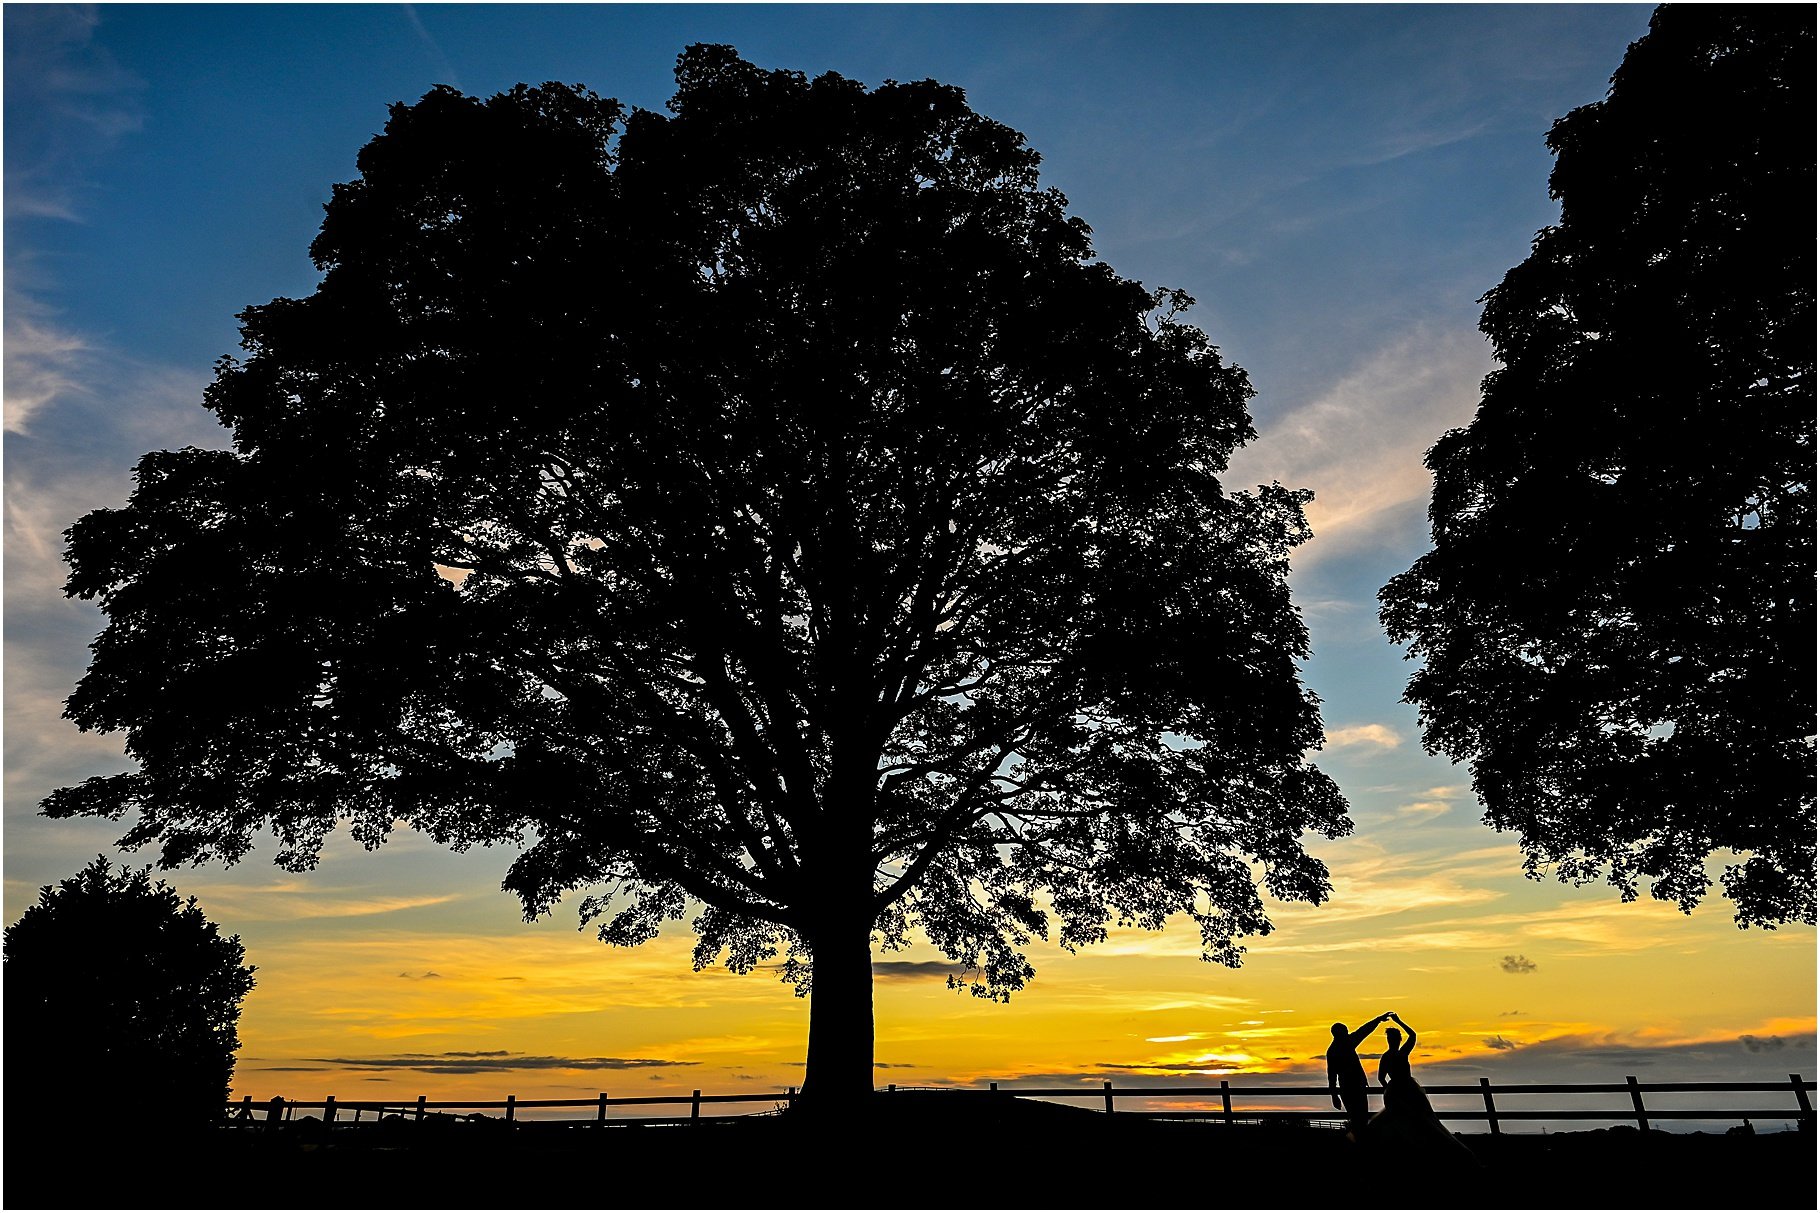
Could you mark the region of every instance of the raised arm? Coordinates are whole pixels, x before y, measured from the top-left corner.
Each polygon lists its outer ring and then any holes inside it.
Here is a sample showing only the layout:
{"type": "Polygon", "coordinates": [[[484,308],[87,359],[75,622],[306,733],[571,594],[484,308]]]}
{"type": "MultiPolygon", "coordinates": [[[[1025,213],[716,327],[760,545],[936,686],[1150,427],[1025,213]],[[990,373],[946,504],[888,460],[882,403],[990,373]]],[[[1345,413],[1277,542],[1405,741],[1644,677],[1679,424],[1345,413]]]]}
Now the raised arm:
{"type": "Polygon", "coordinates": [[[1351,1044],[1355,1048],[1365,1040],[1380,1025],[1386,1020],[1394,1018],[1393,1013],[1386,1012],[1369,1021],[1353,1032],[1348,1038],[1351,1044]]]}
{"type": "Polygon", "coordinates": [[[1390,1013],[1389,1018],[1404,1030],[1406,1040],[1400,1052],[1407,1055],[1413,1051],[1417,1041],[1417,1035],[1411,1028],[1394,1013],[1390,1013]]]}

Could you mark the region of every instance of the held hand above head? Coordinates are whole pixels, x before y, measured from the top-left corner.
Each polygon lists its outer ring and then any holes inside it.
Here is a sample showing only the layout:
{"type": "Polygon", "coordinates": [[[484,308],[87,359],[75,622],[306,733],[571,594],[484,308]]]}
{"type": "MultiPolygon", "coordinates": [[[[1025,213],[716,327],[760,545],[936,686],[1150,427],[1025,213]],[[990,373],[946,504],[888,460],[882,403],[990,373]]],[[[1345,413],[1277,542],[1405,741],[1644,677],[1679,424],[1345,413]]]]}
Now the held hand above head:
{"type": "MultiPolygon", "coordinates": [[[[1389,1018],[1391,1013],[1386,1012],[1365,1023],[1355,1031],[1349,1034],[1348,1039],[1351,1045],[1356,1048],[1360,1044],[1375,1030],[1377,1026],[1389,1018]]],[[[1338,1029],[1344,1025],[1336,1025],[1336,1036],[1338,1033],[1338,1029]]]]}

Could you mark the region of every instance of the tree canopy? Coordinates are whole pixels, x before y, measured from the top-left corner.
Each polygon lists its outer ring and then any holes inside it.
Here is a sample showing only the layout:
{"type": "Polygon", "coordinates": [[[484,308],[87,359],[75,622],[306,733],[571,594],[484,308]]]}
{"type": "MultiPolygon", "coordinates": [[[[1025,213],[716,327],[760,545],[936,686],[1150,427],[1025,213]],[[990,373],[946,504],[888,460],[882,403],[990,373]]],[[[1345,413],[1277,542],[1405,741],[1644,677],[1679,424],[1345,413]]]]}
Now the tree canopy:
{"type": "Polygon", "coordinates": [[[1710,888],[1707,860],[1716,859],[1740,925],[1815,921],[1814,174],[1814,13],[1806,8],[1665,6],[1624,58],[1605,100],[1571,111],[1548,134],[1561,221],[1537,235],[1530,256],[1484,297],[1482,325],[1502,366],[1486,378],[1477,417],[1431,448],[1433,549],[1381,591],[1383,624],[1423,662],[1405,696],[1421,708],[1425,745],[1469,763],[1490,824],[1519,833],[1531,875],[1550,865],[1567,881],[1609,880],[1629,900],[1645,879],[1652,895],[1690,910],[1710,888]]]}
{"type": "Polygon", "coordinates": [[[150,1124],[208,1125],[223,1118],[239,1042],[236,1029],[242,1001],[255,983],[238,936],[223,937],[192,898],[184,900],[163,881],[152,883],[149,869],[114,868],[99,856],[76,876],[40,890],[40,897],[4,934],[6,1062],[8,1097],[19,1096],[13,1115],[16,1124],[65,1130],[71,1117],[100,1118],[126,1098],[149,1098],[150,1124]]]}
{"type": "Polygon", "coordinates": [[[1236,965],[1242,936],[1270,929],[1261,895],[1320,901],[1329,882],[1300,837],[1349,829],[1337,788],[1304,757],[1322,741],[1317,702],[1298,680],[1308,638],[1285,585],[1289,549],[1307,536],[1300,491],[1225,492],[1218,475],[1250,430],[1248,380],[1181,316],[1192,300],[1125,280],[1093,258],[1088,228],[1037,180],[1038,157],[1016,132],[972,112],[957,88],[760,70],[722,46],[684,52],[668,115],[622,108],[578,86],[519,87],[483,102],[442,87],[392,114],[330,203],[312,254],[323,275],[315,293],[242,312],[245,358],[222,360],[205,402],[233,431],[233,450],[149,453],[126,508],[93,512],[70,531],[70,594],[99,599],[110,620],[67,710],[83,728],[123,729],[139,769],[55,792],[50,814],[139,815],[124,842],[159,844],[164,863],[238,859],[268,827],[284,864],[307,867],[338,820],[370,846],[403,821],[450,845],[522,843],[505,883],[536,916],[573,891],[604,941],[634,945],[692,913],[697,965],[777,962],[813,998],[806,1092],[871,1088],[870,950],[927,937],[977,994],[1003,999],[1032,975],[1021,946],[1042,935],[1071,948],[1103,938],[1108,924],[1198,920],[1208,959],[1236,965]]]}

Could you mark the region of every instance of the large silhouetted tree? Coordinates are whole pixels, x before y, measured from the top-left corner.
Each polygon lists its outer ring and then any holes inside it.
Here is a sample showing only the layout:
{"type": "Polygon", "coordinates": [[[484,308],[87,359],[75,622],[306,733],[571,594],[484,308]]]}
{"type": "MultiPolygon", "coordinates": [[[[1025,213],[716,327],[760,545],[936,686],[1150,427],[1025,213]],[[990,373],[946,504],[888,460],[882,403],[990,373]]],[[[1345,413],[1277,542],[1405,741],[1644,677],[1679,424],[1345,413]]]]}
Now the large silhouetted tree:
{"type": "Polygon", "coordinates": [[[1431,449],[1433,550],[1382,590],[1383,622],[1423,662],[1405,697],[1421,707],[1426,745],[1469,763],[1490,824],[1519,832],[1532,876],[1546,864],[1576,883],[1605,875],[1628,900],[1646,877],[1652,894],[1689,910],[1709,888],[1708,858],[1717,858],[1741,925],[1815,920],[1814,243],[1814,12],[1810,6],[1671,6],[1659,9],[1612,79],[1608,99],[1570,112],[1549,133],[1561,219],[1486,298],[1482,325],[1503,365],[1486,379],[1478,416],[1431,449]]]}
{"type": "Polygon", "coordinates": [[[164,882],[152,883],[149,868],[114,870],[102,856],[71,878],[50,887],[4,932],[6,1085],[14,1122],[27,1129],[68,1135],[84,1122],[96,1127],[116,1120],[123,1104],[138,1109],[140,1129],[214,1123],[223,1116],[239,1043],[236,1029],[242,1001],[255,982],[238,936],[223,937],[192,898],[184,900],[164,882]]]}
{"type": "Polygon", "coordinates": [[[680,58],[671,115],[632,112],[577,87],[518,88],[484,102],[441,88],[393,113],[334,197],[312,254],[325,275],[314,295],[246,310],[243,361],[224,360],[205,401],[234,431],[234,450],[150,453],[127,508],[90,514],[70,532],[71,594],[99,598],[110,618],[68,712],[84,728],[123,729],[140,769],[54,793],[52,815],[140,813],[125,842],[159,842],[164,863],[240,858],[263,826],[281,839],[280,863],[306,865],[339,819],[370,845],[401,820],[451,845],[522,841],[505,883],[534,916],[574,890],[605,941],[634,945],[692,911],[698,961],[746,970],[773,958],[812,998],[805,1095],[812,1102],[871,1089],[871,940],[892,949],[919,932],[952,958],[973,992],[1003,998],[1032,973],[1019,947],[1053,930],[1068,948],[1100,939],[1109,923],[1198,919],[1209,959],[1237,964],[1240,936],[1269,930],[1260,894],[1320,901],[1329,884],[1300,835],[1348,829],[1337,789],[1303,757],[1321,738],[1317,705],[1297,679],[1307,637],[1285,589],[1286,553],[1307,534],[1297,491],[1226,494],[1217,476],[1249,430],[1247,379],[1178,316],[1186,297],[1147,291],[1092,260],[1087,228],[1037,183],[1037,158],[1017,133],[971,112],[957,88],[761,71],[723,47],[694,46],[680,58]]]}

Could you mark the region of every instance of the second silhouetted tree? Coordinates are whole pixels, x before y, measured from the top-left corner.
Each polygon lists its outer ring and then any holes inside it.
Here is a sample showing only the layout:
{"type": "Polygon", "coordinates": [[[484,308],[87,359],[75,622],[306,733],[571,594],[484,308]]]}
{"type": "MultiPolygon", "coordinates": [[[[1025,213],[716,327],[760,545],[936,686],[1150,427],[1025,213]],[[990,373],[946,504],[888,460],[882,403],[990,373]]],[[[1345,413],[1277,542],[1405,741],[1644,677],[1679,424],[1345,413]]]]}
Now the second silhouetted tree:
{"type": "Polygon", "coordinates": [[[1384,625],[1423,662],[1405,697],[1421,707],[1426,746],[1469,764],[1490,824],[1518,832],[1531,875],[1548,868],[1576,883],[1604,876],[1630,899],[1645,880],[1652,895],[1691,909],[1707,892],[1712,858],[1741,925],[1815,921],[1814,14],[1812,7],[1679,5],[1660,8],[1613,78],[1608,98],[1564,116],[1549,134],[1561,219],[1486,298],[1482,325],[1503,365],[1486,379],[1477,417],[1432,448],[1434,549],[1382,590],[1384,625]]]}

